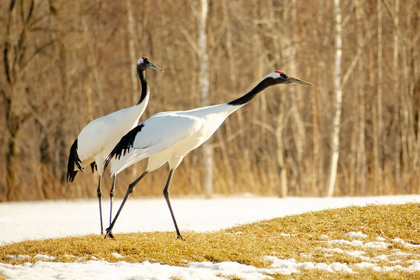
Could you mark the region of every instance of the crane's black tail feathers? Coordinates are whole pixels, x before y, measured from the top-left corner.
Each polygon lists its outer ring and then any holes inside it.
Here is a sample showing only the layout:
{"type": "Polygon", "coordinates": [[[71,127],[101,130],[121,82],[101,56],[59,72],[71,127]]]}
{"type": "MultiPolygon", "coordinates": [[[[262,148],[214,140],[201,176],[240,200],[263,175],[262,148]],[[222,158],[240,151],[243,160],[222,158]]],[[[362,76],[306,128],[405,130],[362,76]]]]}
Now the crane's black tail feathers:
{"type": "Polygon", "coordinates": [[[115,159],[120,159],[120,157],[125,155],[125,154],[131,152],[129,151],[133,148],[133,144],[136,136],[141,130],[144,126],[144,123],[142,123],[136,127],[129,132],[124,136],[121,139],[108,156],[105,161],[104,167],[104,171],[105,171],[109,163],[115,155],[115,159]]]}
{"type": "Polygon", "coordinates": [[[78,140],[76,139],[70,149],[70,153],[69,157],[67,175],[67,182],[73,182],[74,179],[78,171],[78,170],[74,170],[74,166],[75,164],[80,171],[82,171],[81,161],[78,155],[77,150],[78,140]]]}

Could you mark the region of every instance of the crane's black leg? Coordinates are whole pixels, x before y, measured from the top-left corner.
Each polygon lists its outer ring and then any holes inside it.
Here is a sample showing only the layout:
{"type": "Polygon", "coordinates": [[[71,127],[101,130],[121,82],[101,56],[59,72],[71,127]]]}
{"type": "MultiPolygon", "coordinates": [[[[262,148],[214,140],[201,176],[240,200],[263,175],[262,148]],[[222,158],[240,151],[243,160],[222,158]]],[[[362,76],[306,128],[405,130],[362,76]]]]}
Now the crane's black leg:
{"type": "Polygon", "coordinates": [[[171,169],[168,177],[167,182],[163,191],[163,194],[164,196],[170,211],[173,222],[176,230],[178,240],[179,239],[184,240],[184,238],[182,237],[178,228],[176,220],[174,215],[173,212],[169,198],[169,187],[172,177],[174,171],[175,170],[171,169]]]}
{"type": "Polygon", "coordinates": [[[109,227],[106,230],[105,238],[109,237],[114,238],[113,233],[112,235],[112,230],[115,224],[117,219],[119,216],[126,201],[128,197],[133,191],[135,186],[148,172],[149,171],[144,171],[142,175],[136,179],[133,183],[130,184],[128,188],[124,198],[117,213],[109,227]]]}
{"type": "Polygon", "coordinates": [[[102,195],[101,186],[101,175],[99,175],[99,178],[97,190],[97,195],[99,203],[100,220],[101,230],[101,234],[103,234],[103,227],[102,210],[101,199],[102,195]]]}
{"type": "Polygon", "coordinates": [[[110,191],[110,212],[109,221],[109,225],[111,225],[113,208],[113,199],[115,195],[114,191],[116,179],[116,177],[114,174],[112,184],[110,191]]]}

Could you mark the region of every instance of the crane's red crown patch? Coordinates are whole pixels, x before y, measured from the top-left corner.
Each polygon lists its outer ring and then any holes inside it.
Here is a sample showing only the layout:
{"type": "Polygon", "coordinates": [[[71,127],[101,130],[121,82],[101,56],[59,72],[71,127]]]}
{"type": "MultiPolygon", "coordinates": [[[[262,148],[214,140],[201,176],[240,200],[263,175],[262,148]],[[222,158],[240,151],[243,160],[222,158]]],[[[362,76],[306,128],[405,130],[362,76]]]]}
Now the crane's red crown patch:
{"type": "Polygon", "coordinates": [[[146,56],[141,57],[144,59],[148,59],[148,57],[146,56]]]}
{"type": "Polygon", "coordinates": [[[278,73],[284,74],[285,73],[279,70],[274,71],[278,73]]]}

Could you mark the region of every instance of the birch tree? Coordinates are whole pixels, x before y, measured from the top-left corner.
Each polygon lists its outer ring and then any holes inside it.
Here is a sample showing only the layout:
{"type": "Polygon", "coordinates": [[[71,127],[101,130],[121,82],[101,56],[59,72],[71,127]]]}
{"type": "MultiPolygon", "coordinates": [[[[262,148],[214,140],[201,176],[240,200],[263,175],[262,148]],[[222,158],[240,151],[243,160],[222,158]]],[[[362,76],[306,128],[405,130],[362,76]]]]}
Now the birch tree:
{"type": "MultiPolygon", "coordinates": [[[[208,106],[210,102],[209,99],[209,82],[208,65],[207,42],[207,32],[206,32],[208,9],[208,0],[201,0],[201,13],[198,22],[199,41],[200,63],[200,83],[202,102],[202,106],[208,106]]],[[[203,144],[203,156],[205,172],[204,182],[204,192],[206,197],[209,198],[212,196],[213,190],[213,178],[214,154],[212,146],[210,140],[203,144]]]]}
{"type": "MultiPolygon", "coordinates": [[[[199,74],[199,81],[201,93],[201,106],[207,106],[210,104],[209,97],[209,83],[208,64],[207,41],[207,23],[208,9],[209,5],[207,0],[200,0],[200,11],[198,11],[192,0],[188,0],[192,9],[197,21],[198,43],[198,52],[200,69],[199,74]]],[[[203,185],[205,197],[210,198],[213,192],[213,177],[214,157],[214,153],[211,141],[207,141],[202,146],[203,155],[204,173],[203,185]]]]}
{"type": "Polygon", "coordinates": [[[334,12],[336,32],[335,41],[335,50],[334,69],[333,78],[334,82],[335,104],[335,113],[333,119],[330,148],[330,162],[328,182],[327,189],[327,196],[330,197],[334,195],[334,189],[336,181],[337,173],[337,168],[339,156],[339,151],[340,143],[339,139],[342,101],[341,68],[342,54],[342,26],[340,4],[340,0],[334,0],[334,12]]]}

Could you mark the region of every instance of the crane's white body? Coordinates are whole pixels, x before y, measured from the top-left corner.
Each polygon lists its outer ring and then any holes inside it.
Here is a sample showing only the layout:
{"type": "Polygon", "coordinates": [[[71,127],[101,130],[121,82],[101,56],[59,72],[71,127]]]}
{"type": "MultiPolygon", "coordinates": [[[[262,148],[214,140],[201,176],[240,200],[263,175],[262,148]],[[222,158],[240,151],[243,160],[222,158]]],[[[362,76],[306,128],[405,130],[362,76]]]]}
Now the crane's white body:
{"type": "Polygon", "coordinates": [[[163,192],[171,214],[177,234],[177,237],[183,239],[178,228],[169,199],[169,187],[174,171],[179,165],[187,154],[198,147],[210,138],[221,125],[228,116],[248,103],[260,92],[272,85],[283,83],[298,83],[308,85],[312,84],[295,78],[289,77],[280,71],[275,71],[266,76],[262,81],[249,92],[243,96],[228,103],[185,111],[166,112],[156,114],[126,134],[114,148],[106,159],[105,166],[113,159],[111,169],[112,176],[116,176],[121,171],[135,163],[144,159],[148,158],[148,165],[142,175],[129,185],[128,189],[120,207],[105,236],[113,237],[112,230],[130,193],[132,193],[135,186],[142,178],[150,172],[157,169],[167,162],[170,168],[168,179],[163,192]]]}
{"type": "Polygon", "coordinates": [[[132,146],[133,150],[120,158],[112,161],[111,170],[112,177],[116,175],[126,168],[139,161],[149,158],[146,171],[150,172],[157,169],[167,162],[171,169],[176,169],[186,155],[191,151],[195,149],[208,140],[230,114],[237,110],[243,106],[234,106],[226,104],[222,104],[213,106],[204,107],[187,111],[180,111],[160,113],[154,115],[143,123],[141,131],[137,134],[132,146]]]}
{"type": "Polygon", "coordinates": [[[168,162],[171,170],[176,169],[186,155],[191,151],[195,149],[208,140],[221,125],[228,116],[245,105],[257,94],[266,88],[277,83],[288,83],[295,82],[300,83],[311,84],[294,78],[290,78],[280,71],[276,71],[269,74],[255,87],[251,91],[240,98],[231,102],[217,105],[199,108],[187,111],[183,111],[165,112],[156,114],[141,124],[142,128],[138,129],[133,142],[126,146],[127,143],[123,144],[123,149],[129,151],[123,155],[119,154],[113,162],[112,160],[111,173],[114,176],[133,164],[144,159],[149,158],[148,165],[145,171],[150,172],[162,166],[164,163],[168,162]]]}
{"type": "MultiPolygon", "coordinates": [[[[83,168],[95,161],[99,175],[102,175],[105,159],[122,137],[129,131],[138,125],[139,120],[148,105],[149,97],[148,93],[145,99],[139,104],[128,108],[122,109],[94,120],[83,128],[78,137],[78,149],[77,151],[83,168]]],[[[76,165],[74,170],[78,169],[76,165]]]]}
{"type": "MultiPolygon", "coordinates": [[[[104,171],[104,161],[114,147],[126,133],[137,126],[139,120],[148,104],[150,91],[146,81],[145,70],[150,69],[161,71],[163,70],[150,62],[146,56],[144,56],[138,60],[136,69],[141,84],[142,90],[139,102],[135,106],[120,110],[100,118],[94,120],[84,127],[70,149],[69,158],[67,168],[67,181],[72,182],[79,170],[83,170],[87,165],[91,165],[93,173],[95,165],[99,176],[97,193],[99,204],[101,231],[103,233],[102,211],[101,200],[102,195],[101,184],[101,178],[104,171]]],[[[112,201],[114,194],[115,181],[116,177],[114,175],[110,193],[110,221],[112,214],[112,201]]]]}

